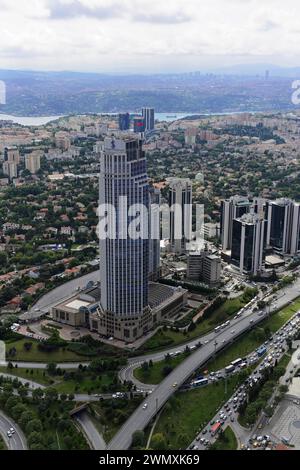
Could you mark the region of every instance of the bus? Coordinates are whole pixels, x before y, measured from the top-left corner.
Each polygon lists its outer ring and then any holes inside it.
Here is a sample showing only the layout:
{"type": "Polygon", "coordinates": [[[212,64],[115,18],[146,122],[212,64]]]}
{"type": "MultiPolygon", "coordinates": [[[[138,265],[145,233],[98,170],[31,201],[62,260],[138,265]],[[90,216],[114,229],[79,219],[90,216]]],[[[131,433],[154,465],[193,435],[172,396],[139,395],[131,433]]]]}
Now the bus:
{"type": "Polygon", "coordinates": [[[215,436],[220,430],[221,428],[221,424],[222,423],[218,422],[216,423],[212,426],[210,431],[211,435],[211,436],[215,436]]]}
{"type": "Polygon", "coordinates": [[[230,373],[234,371],[235,369],[236,368],[232,365],[228,365],[230,366],[225,367],[225,371],[226,373],[230,373]]]}
{"type": "Polygon", "coordinates": [[[203,386],[208,384],[208,379],[206,378],[202,378],[204,379],[197,380],[192,382],[192,386],[195,387],[203,386]]]}
{"type": "Polygon", "coordinates": [[[241,358],[239,358],[231,362],[231,365],[235,367],[238,367],[243,361],[243,359],[241,358]]]}

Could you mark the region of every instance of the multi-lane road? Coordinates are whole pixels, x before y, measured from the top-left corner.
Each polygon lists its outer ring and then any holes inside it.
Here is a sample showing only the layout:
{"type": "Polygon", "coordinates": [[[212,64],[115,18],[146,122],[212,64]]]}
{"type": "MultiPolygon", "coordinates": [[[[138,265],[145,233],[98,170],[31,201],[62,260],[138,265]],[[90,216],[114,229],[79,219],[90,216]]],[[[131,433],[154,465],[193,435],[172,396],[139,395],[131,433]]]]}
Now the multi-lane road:
{"type": "MultiPolygon", "coordinates": [[[[203,346],[193,353],[159,384],[141,405],[132,415],[111,441],[108,447],[109,449],[122,450],[130,447],[132,439],[132,435],[135,431],[144,429],[155,415],[160,408],[164,405],[173,394],[192,374],[197,369],[203,365],[216,353],[238,338],[242,334],[253,328],[257,324],[261,322],[266,316],[266,311],[262,316],[261,312],[252,312],[252,308],[245,310],[242,316],[231,322],[227,328],[219,333],[212,333],[201,339],[203,346]]],[[[277,292],[276,309],[280,308],[300,295],[300,279],[298,281],[284,291],[284,296],[277,292]]],[[[144,356],[142,360],[159,360],[156,354],[151,356],[144,356]]],[[[188,344],[191,345],[197,343],[197,340],[188,344]]],[[[141,358],[134,358],[140,362],[141,358]]],[[[161,354],[165,355],[166,351],[161,354]]]]}
{"type": "Polygon", "coordinates": [[[26,440],[22,432],[18,426],[12,420],[12,419],[7,416],[0,410],[0,433],[6,445],[9,450],[27,450],[26,440]],[[12,427],[15,431],[10,438],[7,433],[12,427]]]}

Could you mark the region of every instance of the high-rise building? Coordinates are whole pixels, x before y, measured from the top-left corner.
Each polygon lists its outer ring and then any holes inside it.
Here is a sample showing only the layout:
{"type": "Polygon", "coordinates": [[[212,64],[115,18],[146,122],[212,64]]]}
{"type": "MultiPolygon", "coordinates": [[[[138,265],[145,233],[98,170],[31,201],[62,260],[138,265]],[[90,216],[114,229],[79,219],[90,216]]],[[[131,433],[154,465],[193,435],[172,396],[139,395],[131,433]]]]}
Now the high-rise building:
{"type": "Polygon", "coordinates": [[[211,287],[216,287],[220,284],[221,276],[221,258],[215,253],[205,247],[205,249],[201,251],[193,251],[188,254],[187,273],[187,279],[194,281],[199,281],[203,282],[211,287]]]}
{"type": "Polygon", "coordinates": [[[272,248],[278,253],[284,255],[289,254],[294,255],[300,252],[300,242],[299,237],[300,231],[299,204],[287,198],[282,198],[268,203],[267,215],[268,219],[267,238],[267,245],[272,248]]]}
{"type": "Polygon", "coordinates": [[[120,113],[119,116],[119,130],[121,131],[125,131],[130,129],[130,117],[129,113],[120,113]]]}
{"type": "Polygon", "coordinates": [[[148,108],[144,107],[146,108],[142,108],[142,115],[144,119],[145,123],[145,131],[150,131],[154,130],[155,126],[155,112],[154,108],[148,108]]]}
{"type": "Polygon", "coordinates": [[[187,247],[187,243],[191,242],[192,234],[192,184],[189,179],[179,178],[171,178],[169,182],[169,196],[170,218],[170,243],[172,251],[176,253],[182,253],[186,251],[187,247]]]}
{"type": "Polygon", "coordinates": [[[159,278],[160,272],[160,209],[161,197],[160,190],[155,188],[151,187],[149,193],[150,200],[149,215],[149,232],[150,236],[149,245],[149,279],[155,281],[159,278]]]}
{"type": "Polygon", "coordinates": [[[17,178],[18,174],[18,170],[17,165],[14,161],[4,161],[2,167],[4,175],[8,176],[11,181],[13,178],[17,178]]]}
{"type": "Polygon", "coordinates": [[[198,129],[194,127],[190,127],[192,128],[187,128],[185,131],[185,144],[189,146],[194,146],[196,143],[196,141],[198,129]]]}
{"type": "Polygon", "coordinates": [[[231,259],[232,263],[239,267],[240,272],[255,275],[262,271],[265,255],[265,220],[260,218],[256,213],[250,212],[251,213],[246,213],[239,218],[233,220],[231,259]]]}
{"type": "Polygon", "coordinates": [[[4,150],[4,161],[11,162],[9,163],[14,163],[17,165],[21,164],[20,163],[20,155],[19,150],[15,147],[6,147],[4,150]]]}
{"type": "Polygon", "coordinates": [[[221,233],[222,249],[225,251],[231,249],[232,241],[232,234],[233,220],[240,217],[244,214],[250,211],[251,204],[248,198],[239,196],[233,196],[228,200],[222,201],[221,206],[221,233]]]}
{"type": "Polygon", "coordinates": [[[104,142],[104,148],[100,158],[100,193],[99,197],[100,207],[114,208],[115,216],[115,236],[110,236],[106,238],[100,236],[100,259],[101,305],[100,332],[102,328],[106,335],[117,337],[126,341],[133,341],[147,332],[152,322],[152,316],[148,301],[149,251],[149,233],[144,237],[131,237],[129,231],[131,225],[136,215],[130,215],[131,208],[137,204],[142,205],[147,209],[146,213],[141,213],[140,225],[148,230],[149,204],[149,190],[145,154],[142,148],[142,140],[129,138],[121,140],[106,138],[104,142]]]}
{"type": "Polygon", "coordinates": [[[38,152],[32,152],[32,153],[25,156],[25,166],[28,171],[30,171],[31,174],[35,174],[40,170],[41,164],[40,159],[41,161],[40,153],[38,152]]]}
{"type": "Polygon", "coordinates": [[[145,131],[145,121],[143,117],[135,117],[134,120],[134,132],[137,133],[144,133],[145,131]]]}

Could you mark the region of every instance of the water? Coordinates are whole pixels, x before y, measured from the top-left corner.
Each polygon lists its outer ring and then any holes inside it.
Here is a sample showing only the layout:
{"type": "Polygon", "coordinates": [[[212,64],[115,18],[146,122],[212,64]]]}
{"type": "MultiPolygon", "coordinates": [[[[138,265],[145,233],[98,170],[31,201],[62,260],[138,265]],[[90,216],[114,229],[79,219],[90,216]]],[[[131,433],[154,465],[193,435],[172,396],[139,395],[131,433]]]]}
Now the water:
{"type": "MultiPolygon", "coordinates": [[[[47,124],[52,121],[53,121],[65,116],[52,116],[30,117],[22,117],[3,114],[0,114],[0,120],[6,120],[13,121],[14,123],[26,126],[42,126],[47,124]]],[[[155,113],[155,119],[160,122],[164,121],[171,122],[175,120],[179,120],[185,117],[197,115],[207,115],[207,116],[219,114],[229,115],[232,114],[239,114],[238,112],[226,113],[209,113],[205,114],[204,113],[193,113],[155,113]]],[[[99,113],[98,112],[99,116],[104,115],[109,115],[116,116],[118,113],[99,113]]]]}
{"type": "MultiPolygon", "coordinates": [[[[0,120],[6,120],[13,121],[14,123],[26,126],[40,126],[45,125],[50,122],[58,119],[64,116],[50,116],[32,117],[28,117],[24,116],[22,117],[3,114],[0,114],[0,120]]],[[[193,115],[196,113],[156,113],[155,118],[159,121],[166,121],[170,122],[177,119],[181,119],[184,117],[193,115]]],[[[108,114],[115,115],[115,113],[101,113],[104,114],[108,114]]]]}

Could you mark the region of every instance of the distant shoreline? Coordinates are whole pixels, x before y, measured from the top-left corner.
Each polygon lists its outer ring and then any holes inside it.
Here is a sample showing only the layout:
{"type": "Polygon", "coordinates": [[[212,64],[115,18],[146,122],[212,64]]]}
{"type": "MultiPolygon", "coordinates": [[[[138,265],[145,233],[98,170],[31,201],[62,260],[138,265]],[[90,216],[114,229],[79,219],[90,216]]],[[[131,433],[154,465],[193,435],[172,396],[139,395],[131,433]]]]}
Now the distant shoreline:
{"type": "MultiPolygon", "coordinates": [[[[49,116],[17,116],[5,114],[0,113],[0,121],[11,121],[16,124],[27,126],[42,126],[47,124],[51,122],[62,118],[71,116],[75,116],[76,114],[65,115],[49,116]]],[[[229,115],[249,113],[264,113],[269,111],[236,111],[234,112],[230,112],[200,113],[202,112],[186,113],[182,112],[178,113],[166,112],[168,113],[155,113],[155,118],[160,122],[166,121],[169,122],[186,118],[190,116],[208,116],[229,115]]],[[[89,114],[96,115],[109,115],[114,116],[120,114],[117,112],[110,112],[104,113],[91,113],[89,114]]],[[[82,113],[78,113],[78,115],[88,115],[89,113],[82,113]]],[[[134,112],[129,114],[135,114],[134,112]]]]}

